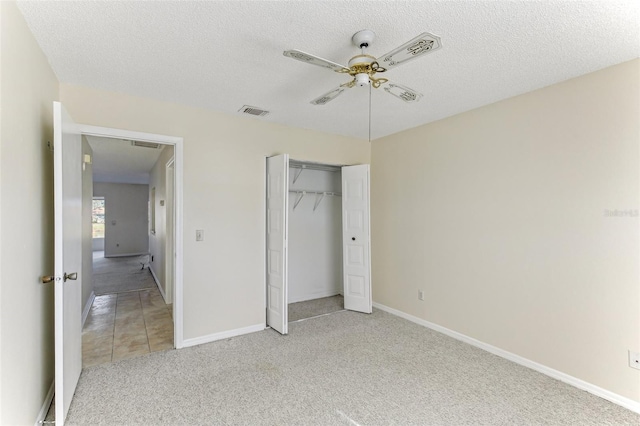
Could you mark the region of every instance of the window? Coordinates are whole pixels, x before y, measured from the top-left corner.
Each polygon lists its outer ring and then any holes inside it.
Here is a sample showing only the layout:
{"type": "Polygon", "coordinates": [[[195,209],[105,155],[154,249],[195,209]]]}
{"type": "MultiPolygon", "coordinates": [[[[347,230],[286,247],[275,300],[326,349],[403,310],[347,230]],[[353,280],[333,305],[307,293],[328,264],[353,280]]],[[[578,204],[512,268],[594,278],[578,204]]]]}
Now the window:
{"type": "Polygon", "coordinates": [[[93,238],[104,238],[105,234],[105,202],[104,197],[94,197],[92,207],[92,234],[93,238]]]}

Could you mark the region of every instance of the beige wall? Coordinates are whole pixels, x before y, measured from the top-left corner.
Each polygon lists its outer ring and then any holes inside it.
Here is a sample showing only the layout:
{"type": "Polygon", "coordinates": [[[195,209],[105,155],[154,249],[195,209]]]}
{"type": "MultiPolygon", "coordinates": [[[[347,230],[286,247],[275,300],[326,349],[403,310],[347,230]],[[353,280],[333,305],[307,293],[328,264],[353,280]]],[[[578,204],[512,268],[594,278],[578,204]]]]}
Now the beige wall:
{"type": "Polygon", "coordinates": [[[448,328],[558,370],[628,398],[640,402],[640,371],[628,367],[627,350],[640,351],[639,217],[605,217],[605,210],[635,210],[639,207],[640,61],[636,60],[375,141],[372,147],[373,296],[375,301],[448,328]],[[425,290],[425,302],[417,301],[418,288],[425,290]]]}
{"type": "MultiPolygon", "coordinates": [[[[158,280],[162,291],[165,297],[167,293],[165,274],[166,226],[166,211],[167,207],[166,186],[166,164],[174,156],[174,150],[173,146],[165,146],[158,160],[152,169],[150,174],[149,187],[150,192],[152,188],[156,188],[155,204],[156,220],[155,227],[156,225],[155,234],[149,234],[149,253],[153,257],[153,261],[150,260],[150,267],[158,280]],[[160,205],[161,200],[165,201],[164,205],[160,205]]],[[[151,194],[148,199],[151,200],[151,194]]]]}
{"type": "Polygon", "coordinates": [[[61,84],[61,100],[76,122],[86,124],[184,137],[184,337],[188,339],[259,324],[265,321],[265,291],[264,270],[265,248],[265,157],[287,152],[294,158],[320,162],[353,164],[370,162],[369,142],[272,124],[256,118],[236,116],[115,93],[61,84]],[[205,241],[195,242],[195,229],[205,229],[205,241]]]}
{"type": "Polygon", "coordinates": [[[52,102],[58,98],[58,83],[45,57],[36,43],[14,2],[1,1],[0,6],[0,262],[2,266],[0,272],[0,424],[34,424],[53,379],[53,284],[43,285],[39,280],[41,274],[53,273],[52,168],[53,157],[47,146],[47,141],[52,141],[52,102]]]}
{"type": "Polygon", "coordinates": [[[105,228],[104,257],[111,257],[147,254],[149,250],[149,227],[148,214],[149,186],[145,184],[135,184],[100,182],[93,182],[93,196],[105,198],[105,228]]]}

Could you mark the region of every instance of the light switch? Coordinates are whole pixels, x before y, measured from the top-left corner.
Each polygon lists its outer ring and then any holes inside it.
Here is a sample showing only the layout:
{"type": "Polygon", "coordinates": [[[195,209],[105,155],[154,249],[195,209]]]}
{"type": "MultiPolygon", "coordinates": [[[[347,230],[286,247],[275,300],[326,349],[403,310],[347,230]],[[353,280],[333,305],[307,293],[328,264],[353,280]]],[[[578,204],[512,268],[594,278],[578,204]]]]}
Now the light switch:
{"type": "Polygon", "coordinates": [[[196,241],[203,241],[204,239],[204,230],[196,230],[196,241]]]}

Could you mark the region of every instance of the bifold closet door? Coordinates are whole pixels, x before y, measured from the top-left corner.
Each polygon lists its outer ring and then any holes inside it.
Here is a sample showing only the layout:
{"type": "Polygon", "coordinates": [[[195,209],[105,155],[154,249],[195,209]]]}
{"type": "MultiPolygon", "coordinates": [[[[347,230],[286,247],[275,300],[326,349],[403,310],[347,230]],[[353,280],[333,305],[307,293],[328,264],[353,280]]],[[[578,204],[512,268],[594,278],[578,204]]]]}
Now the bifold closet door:
{"type": "Polygon", "coordinates": [[[358,165],[342,167],[343,246],[344,298],[344,308],[350,310],[366,313],[372,313],[371,275],[370,258],[370,218],[369,195],[369,165],[358,165]]]}
{"type": "Polygon", "coordinates": [[[267,325],[283,334],[288,334],[288,302],[287,297],[288,259],[287,246],[288,182],[289,160],[288,154],[267,158],[267,225],[267,257],[266,261],[267,277],[267,325]]]}

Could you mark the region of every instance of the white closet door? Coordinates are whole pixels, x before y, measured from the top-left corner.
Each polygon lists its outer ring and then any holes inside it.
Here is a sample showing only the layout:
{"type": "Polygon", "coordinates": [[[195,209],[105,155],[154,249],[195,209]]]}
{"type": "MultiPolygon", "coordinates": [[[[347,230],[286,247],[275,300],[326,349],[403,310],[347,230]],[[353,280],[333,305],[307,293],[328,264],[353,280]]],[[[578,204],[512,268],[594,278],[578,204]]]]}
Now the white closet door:
{"type": "Polygon", "coordinates": [[[267,324],[282,334],[288,334],[288,300],[287,296],[288,264],[287,242],[288,182],[289,158],[287,154],[267,158],[267,302],[267,324]]]}
{"type": "Polygon", "coordinates": [[[369,165],[358,165],[342,167],[342,198],[343,220],[343,237],[344,305],[345,309],[366,313],[372,313],[372,307],[370,253],[370,219],[369,196],[369,165]]]}

